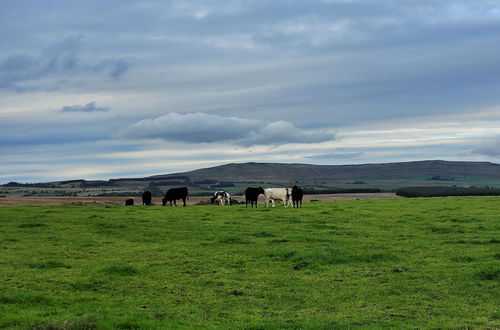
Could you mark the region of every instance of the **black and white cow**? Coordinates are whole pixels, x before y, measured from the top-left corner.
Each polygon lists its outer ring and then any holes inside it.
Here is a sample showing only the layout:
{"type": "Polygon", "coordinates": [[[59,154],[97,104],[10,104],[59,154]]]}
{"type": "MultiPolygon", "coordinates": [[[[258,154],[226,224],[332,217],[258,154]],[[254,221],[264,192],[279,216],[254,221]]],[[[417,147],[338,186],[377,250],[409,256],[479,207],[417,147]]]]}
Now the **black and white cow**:
{"type": "Polygon", "coordinates": [[[179,188],[174,188],[168,189],[166,193],[164,198],[162,200],[162,205],[164,206],[169,202],[170,202],[170,206],[172,206],[172,201],[176,207],[177,206],[176,201],[177,200],[181,200],[182,198],[183,203],[183,207],[186,207],[186,200],[188,197],[188,191],[187,187],[183,187],[179,188]]]}
{"type": "Polygon", "coordinates": [[[152,205],[152,196],[151,192],[147,191],[144,191],[142,195],[142,201],[143,205],[150,206],[152,205]]]}
{"type": "Polygon", "coordinates": [[[261,187],[256,188],[252,187],[248,187],[245,191],[245,200],[246,208],[249,202],[251,203],[251,207],[253,208],[254,203],[256,208],[259,195],[265,193],[263,188],[261,187]]]}
{"type": "Polygon", "coordinates": [[[221,190],[217,190],[211,198],[211,204],[213,204],[217,201],[218,205],[223,206],[226,204],[231,205],[231,196],[228,192],[221,190]]]}
{"type": "Polygon", "coordinates": [[[303,192],[302,188],[297,186],[298,185],[294,185],[292,188],[291,195],[292,199],[293,207],[299,208],[299,203],[301,208],[302,206],[302,201],[304,193],[303,192]]]}

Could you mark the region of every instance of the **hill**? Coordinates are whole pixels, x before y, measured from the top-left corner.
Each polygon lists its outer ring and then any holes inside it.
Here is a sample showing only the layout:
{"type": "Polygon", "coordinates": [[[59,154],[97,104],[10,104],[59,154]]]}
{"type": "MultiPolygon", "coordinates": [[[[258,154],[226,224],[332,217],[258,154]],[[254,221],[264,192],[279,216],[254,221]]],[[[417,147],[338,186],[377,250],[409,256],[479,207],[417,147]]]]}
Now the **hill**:
{"type": "Polygon", "coordinates": [[[424,161],[352,165],[322,165],[300,164],[268,163],[252,163],[230,164],[186,172],[167,175],[159,175],[148,178],[155,180],[182,176],[189,177],[192,181],[211,180],[238,182],[265,182],[288,183],[292,180],[308,183],[312,183],[324,180],[336,182],[367,180],[407,180],[418,177],[425,180],[434,178],[435,181],[449,181],[444,178],[456,179],[473,178],[480,180],[500,180],[500,165],[488,162],[460,162],[432,160],[424,161]]]}
{"type": "Polygon", "coordinates": [[[34,195],[41,196],[40,194],[74,196],[114,195],[114,196],[139,194],[143,190],[149,190],[159,197],[167,188],[175,186],[189,186],[191,191],[196,194],[213,192],[214,189],[223,188],[232,193],[241,193],[247,185],[260,185],[264,186],[297,184],[307,188],[316,190],[336,188],[351,189],[364,189],[377,188],[388,191],[407,186],[456,186],[461,187],[476,186],[500,187],[500,164],[481,162],[428,160],[422,161],[353,165],[326,165],[271,163],[235,163],[178,173],[157,175],[140,178],[126,178],[94,181],[76,180],[34,184],[24,184],[10,183],[0,187],[0,195],[34,195]]]}

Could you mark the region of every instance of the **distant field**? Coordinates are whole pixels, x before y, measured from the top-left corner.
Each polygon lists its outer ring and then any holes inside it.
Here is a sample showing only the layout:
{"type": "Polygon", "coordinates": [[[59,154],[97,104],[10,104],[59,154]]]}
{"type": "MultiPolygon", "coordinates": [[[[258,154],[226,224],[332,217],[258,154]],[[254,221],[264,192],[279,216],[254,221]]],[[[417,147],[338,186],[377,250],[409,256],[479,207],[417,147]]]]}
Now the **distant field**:
{"type": "Polygon", "coordinates": [[[171,328],[322,329],[363,327],[370,328],[500,328],[500,197],[463,197],[459,198],[378,199],[306,203],[302,209],[227,207],[203,206],[180,208],[106,206],[0,206],[0,329],[160,329],[171,328]]]}
{"type": "MultiPolygon", "coordinates": [[[[0,206],[35,205],[123,205],[125,200],[130,197],[37,197],[31,196],[29,197],[8,197],[0,198],[0,206]]],[[[312,200],[319,201],[351,200],[360,199],[402,198],[394,193],[359,193],[355,194],[331,194],[309,195],[304,195],[304,202],[308,202],[312,200]]],[[[193,205],[201,202],[205,202],[209,201],[210,197],[204,196],[190,196],[186,204],[193,205]]],[[[154,197],[152,201],[155,206],[162,206],[161,197],[154,197]]],[[[141,205],[142,201],[141,197],[133,197],[135,205],[141,205]]],[[[232,196],[232,198],[240,202],[244,201],[244,196],[232,196]]],[[[261,194],[259,198],[259,205],[264,205],[264,198],[261,194]]],[[[182,201],[177,201],[178,205],[182,205],[182,201]]]]}

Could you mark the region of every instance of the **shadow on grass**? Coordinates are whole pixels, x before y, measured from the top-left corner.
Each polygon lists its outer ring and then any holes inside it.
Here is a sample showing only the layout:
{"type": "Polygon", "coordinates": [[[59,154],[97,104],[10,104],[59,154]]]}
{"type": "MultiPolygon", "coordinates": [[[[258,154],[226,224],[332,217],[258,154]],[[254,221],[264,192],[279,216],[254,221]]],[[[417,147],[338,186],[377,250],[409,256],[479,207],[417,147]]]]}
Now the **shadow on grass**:
{"type": "Polygon", "coordinates": [[[110,275],[129,276],[138,274],[139,272],[135,267],[128,265],[113,265],[102,269],[102,272],[107,274],[110,275]]]}
{"type": "Polygon", "coordinates": [[[36,305],[40,304],[47,305],[51,304],[51,300],[48,298],[43,296],[35,295],[13,294],[1,294],[0,292],[0,304],[17,304],[32,305],[36,305]]]}
{"type": "Polygon", "coordinates": [[[68,269],[72,267],[61,262],[55,261],[48,261],[46,262],[45,262],[29,264],[29,268],[46,269],[65,268],[67,268],[68,269]]]}
{"type": "Polygon", "coordinates": [[[47,224],[39,223],[24,223],[26,224],[22,224],[17,227],[21,228],[33,228],[47,226],[47,224]]]}
{"type": "Polygon", "coordinates": [[[97,325],[95,321],[90,319],[85,319],[81,320],[72,321],[68,320],[51,322],[46,322],[36,323],[31,325],[26,328],[28,330],[91,330],[98,329],[97,325]]]}
{"type": "Polygon", "coordinates": [[[496,269],[490,268],[488,269],[484,269],[477,273],[477,277],[481,280],[488,281],[500,281],[500,269],[496,269]]]}
{"type": "Polygon", "coordinates": [[[274,253],[269,255],[272,259],[279,261],[292,261],[296,264],[291,268],[298,270],[305,268],[314,268],[320,266],[354,263],[373,263],[387,261],[394,261],[398,259],[397,257],[389,253],[376,253],[356,254],[352,254],[332,249],[320,249],[311,251],[299,253],[298,251],[283,251],[274,253]]]}

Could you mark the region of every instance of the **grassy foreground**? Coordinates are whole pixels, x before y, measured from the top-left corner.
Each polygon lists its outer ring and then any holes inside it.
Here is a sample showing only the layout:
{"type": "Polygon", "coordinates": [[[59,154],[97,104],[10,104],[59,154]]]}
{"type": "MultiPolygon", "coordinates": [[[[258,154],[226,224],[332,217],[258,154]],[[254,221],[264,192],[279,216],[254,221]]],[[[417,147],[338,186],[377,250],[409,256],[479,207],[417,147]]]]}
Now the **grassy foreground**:
{"type": "Polygon", "coordinates": [[[470,197],[464,198],[407,199],[306,203],[302,209],[247,209],[240,205],[230,207],[198,206],[183,208],[105,206],[32,206],[0,208],[0,328],[45,329],[240,328],[256,329],[309,328],[488,328],[500,328],[500,197],[470,197]]]}

